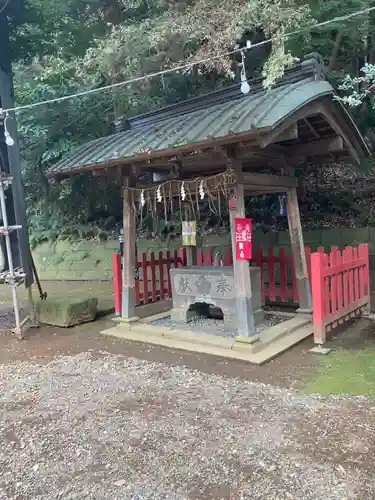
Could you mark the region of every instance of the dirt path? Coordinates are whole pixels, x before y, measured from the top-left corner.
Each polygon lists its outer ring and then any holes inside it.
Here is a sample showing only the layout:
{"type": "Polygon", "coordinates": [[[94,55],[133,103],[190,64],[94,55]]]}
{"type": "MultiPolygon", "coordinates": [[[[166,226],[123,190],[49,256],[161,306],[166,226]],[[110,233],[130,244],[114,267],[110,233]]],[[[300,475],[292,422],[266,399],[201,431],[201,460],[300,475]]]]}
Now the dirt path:
{"type": "Polygon", "coordinates": [[[375,409],[366,399],[317,398],[264,384],[206,374],[180,366],[173,366],[97,351],[61,357],[43,364],[27,361],[2,365],[0,369],[0,403],[3,414],[0,431],[4,437],[0,454],[0,492],[3,499],[140,499],[161,500],[244,499],[359,500],[375,498],[375,482],[371,467],[375,450],[375,409]]]}
{"type": "MultiPolygon", "coordinates": [[[[316,358],[307,352],[312,344],[311,338],[263,367],[201,355],[112,339],[98,335],[101,330],[113,324],[105,318],[97,322],[67,330],[46,327],[29,332],[27,341],[19,342],[10,334],[0,335],[0,406],[3,416],[0,427],[3,438],[0,453],[0,499],[19,500],[39,499],[116,500],[241,500],[365,500],[375,498],[375,479],[373,475],[373,457],[375,453],[375,406],[365,398],[333,397],[315,397],[300,394],[293,389],[315,371],[316,358]]],[[[348,337],[349,346],[359,336],[354,327],[348,337]]],[[[365,333],[364,342],[372,341],[365,333]]]]}
{"type": "Polygon", "coordinates": [[[101,336],[100,331],[113,326],[112,320],[107,317],[95,322],[70,329],[61,329],[45,326],[39,329],[29,330],[25,341],[20,342],[10,333],[0,335],[0,365],[16,361],[33,360],[44,363],[62,355],[70,355],[90,351],[104,351],[115,354],[120,354],[149,361],[161,362],[171,365],[182,365],[194,370],[199,370],[209,374],[217,374],[232,378],[239,377],[247,380],[256,381],[288,387],[294,387],[307,378],[315,369],[315,359],[308,351],[312,346],[312,340],[309,339],[266,365],[259,367],[240,361],[229,360],[211,356],[138,343],[101,336]]]}

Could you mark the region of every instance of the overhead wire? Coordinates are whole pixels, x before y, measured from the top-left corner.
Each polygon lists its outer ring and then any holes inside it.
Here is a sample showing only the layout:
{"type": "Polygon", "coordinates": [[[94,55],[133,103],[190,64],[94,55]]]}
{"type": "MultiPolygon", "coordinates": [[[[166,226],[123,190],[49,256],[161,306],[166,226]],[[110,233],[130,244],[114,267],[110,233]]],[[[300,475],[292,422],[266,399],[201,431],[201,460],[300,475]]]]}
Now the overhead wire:
{"type": "Polygon", "coordinates": [[[11,2],[13,0],[7,0],[5,4],[5,6],[4,4],[0,11],[0,14],[6,9],[11,2]]]}
{"type": "MultiPolygon", "coordinates": [[[[246,47],[236,48],[231,51],[195,61],[182,64],[156,72],[132,78],[123,82],[119,82],[101,87],[82,91],[67,95],[51,99],[5,109],[0,109],[1,113],[17,112],[32,109],[40,106],[52,104],[66,101],[83,96],[96,94],[108,90],[121,87],[171,73],[188,70],[195,66],[204,64],[216,60],[225,58],[235,54],[247,52],[253,49],[270,43],[279,40],[279,37],[275,36],[246,47]]],[[[352,18],[375,11],[375,5],[343,16],[338,16],[329,20],[314,24],[286,34],[281,39],[286,40],[294,36],[334,23],[345,21],[352,18]]]]}

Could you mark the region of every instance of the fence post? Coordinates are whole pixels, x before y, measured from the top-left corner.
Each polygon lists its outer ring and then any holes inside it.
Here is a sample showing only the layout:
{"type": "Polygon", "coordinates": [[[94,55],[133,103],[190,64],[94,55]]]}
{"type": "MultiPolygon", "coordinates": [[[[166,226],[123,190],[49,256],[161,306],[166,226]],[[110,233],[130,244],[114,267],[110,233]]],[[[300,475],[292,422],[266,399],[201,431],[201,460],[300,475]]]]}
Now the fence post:
{"type": "Polygon", "coordinates": [[[309,247],[305,247],[306,264],[307,266],[308,275],[310,282],[310,287],[311,285],[311,248],[309,247]]]}
{"type": "Polygon", "coordinates": [[[202,248],[198,248],[197,257],[197,265],[199,266],[203,266],[204,261],[203,256],[203,252],[202,248]]]}
{"type": "Polygon", "coordinates": [[[147,256],[146,252],[143,252],[142,255],[141,260],[142,276],[142,280],[143,288],[142,286],[143,292],[143,305],[148,304],[149,300],[148,287],[148,269],[147,256]]]}
{"type": "Polygon", "coordinates": [[[118,253],[113,253],[112,256],[113,283],[114,291],[114,301],[115,315],[120,317],[121,313],[122,288],[121,264],[121,255],[118,253]]]}
{"type": "Polygon", "coordinates": [[[284,248],[280,248],[279,251],[279,275],[280,289],[280,293],[281,301],[287,303],[288,299],[287,278],[287,266],[286,253],[284,248]]]}
{"type": "Polygon", "coordinates": [[[231,266],[233,264],[232,259],[232,252],[231,248],[226,248],[224,258],[224,266],[231,266]]]}
{"type": "Polygon", "coordinates": [[[313,322],[314,334],[314,342],[318,344],[324,344],[326,340],[326,331],[324,321],[324,270],[323,266],[324,258],[324,254],[320,252],[316,252],[311,255],[311,268],[313,269],[311,286],[312,290],[313,322]]]}
{"type": "Polygon", "coordinates": [[[365,259],[366,263],[362,272],[361,277],[363,280],[364,290],[368,297],[368,302],[361,313],[366,316],[370,315],[371,311],[371,295],[370,282],[369,259],[369,251],[368,244],[360,244],[358,250],[359,257],[365,259]]]}
{"type": "Polygon", "coordinates": [[[207,247],[204,252],[204,258],[203,265],[206,266],[212,266],[213,264],[212,248],[211,247],[207,247]]]}
{"type": "Polygon", "coordinates": [[[181,265],[181,267],[185,267],[187,264],[187,253],[185,249],[183,247],[179,249],[179,261],[181,265]]]}

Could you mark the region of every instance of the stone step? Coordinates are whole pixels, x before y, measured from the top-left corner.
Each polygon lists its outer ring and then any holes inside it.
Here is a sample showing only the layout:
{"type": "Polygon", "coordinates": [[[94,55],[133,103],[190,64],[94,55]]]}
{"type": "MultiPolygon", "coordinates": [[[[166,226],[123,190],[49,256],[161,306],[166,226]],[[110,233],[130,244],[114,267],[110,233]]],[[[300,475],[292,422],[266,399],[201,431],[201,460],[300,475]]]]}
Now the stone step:
{"type": "Polygon", "coordinates": [[[95,297],[64,297],[47,298],[46,300],[39,300],[36,305],[36,313],[38,321],[45,324],[62,327],[70,327],[92,321],[96,318],[97,312],[98,299],[95,297]]]}
{"type": "MultiPolygon", "coordinates": [[[[179,330],[179,329],[161,326],[157,326],[143,323],[138,323],[131,326],[132,329],[139,333],[146,335],[154,335],[158,337],[163,337],[178,341],[184,341],[196,344],[219,346],[227,349],[231,349],[235,342],[235,339],[229,337],[209,335],[210,334],[205,335],[199,334],[189,330],[179,330]]],[[[117,326],[121,328],[121,325],[117,326]]]]}
{"type": "Polygon", "coordinates": [[[260,365],[265,363],[271,360],[284,352],[293,346],[298,344],[313,334],[313,327],[311,323],[310,323],[285,336],[278,339],[274,342],[267,345],[261,350],[253,354],[252,355],[251,362],[255,364],[260,365]]]}
{"type": "Polygon", "coordinates": [[[278,355],[312,335],[313,331],[313,325],[309,324],[282,337],[267,345],[261,351],[253,353],[248,350],[237,350],[225,347],[192,342],[162,336],[149,332],[148,334],[138,331],[138,327],[126,328],[120,325],[101,332],[102,334],[123,339],[171,348],[217,356],[229,359],[237,359],[260,365],[272,359],[278,355]]]}
{"type": "Polygon", "coordinates": [[[233,347],[234,350],[247,351],[254,353],[261,351],[268,345],[275,342],[279,339],[288,335],[307,325],[311,324],[311,318],[307,316],[297,316],[273,326],[266,330],[265,332],[261,333],[257,341],[247,344],[237,341],[233,347]]]}

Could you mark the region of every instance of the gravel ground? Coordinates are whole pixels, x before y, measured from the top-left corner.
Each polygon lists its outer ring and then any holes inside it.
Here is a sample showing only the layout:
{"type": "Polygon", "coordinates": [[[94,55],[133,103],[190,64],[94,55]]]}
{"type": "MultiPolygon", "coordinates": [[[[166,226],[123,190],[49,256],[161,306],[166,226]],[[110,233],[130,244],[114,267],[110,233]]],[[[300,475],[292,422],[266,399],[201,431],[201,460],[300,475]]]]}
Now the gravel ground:
{"type": "MultiPolygon", "coordinates": [[[[14,312],[13,305],[6,302],[0,302],[0,332],[8,331],[15,327],[15,316],[14,312]]],[[[27,307],[20,307],[20,315],[21,321],[25,318],[28,313],[27,307]]]]}
{"type": "Polygon", "coordinates": [[[63,356],[44,364],[26,361],[0,366],[0,402],[3,413],[1,431],[3,438],[0,453],[0,499],[94,499],[205,500],[214,499],[285,500],[370,500],[375,498],[375,479],[373,473],[373,459],[375,452],[375,407],[365,398],[334,398],[312,397],[268,385],[221,377],[178,366],[172,366],[101,352],[86,352],[72,356],[63,356]]]}
{"type": "MultiPolygon", "coordinates": [[[[187,330],[192,331],[197,334],[206,335],[211,335],[235,338],[237,335],[237,331],[230,329],[224,327],[224,321],[220,319],[209,318],[205,317],[198,317],[191,320],[187,323],[177,322],[171,320],[169,315],[165,317],[157,320],[150,321],[151,325],[160,326],[164,326],[172,328],[177,328],[181,330],[187,330]]],[[[256,325],[256,333],[259,334],[270,327],[290,319],[289,317],[267,314],[264,322],[256,325]]]]}

